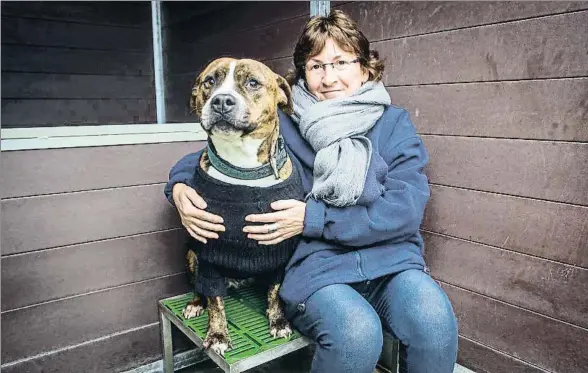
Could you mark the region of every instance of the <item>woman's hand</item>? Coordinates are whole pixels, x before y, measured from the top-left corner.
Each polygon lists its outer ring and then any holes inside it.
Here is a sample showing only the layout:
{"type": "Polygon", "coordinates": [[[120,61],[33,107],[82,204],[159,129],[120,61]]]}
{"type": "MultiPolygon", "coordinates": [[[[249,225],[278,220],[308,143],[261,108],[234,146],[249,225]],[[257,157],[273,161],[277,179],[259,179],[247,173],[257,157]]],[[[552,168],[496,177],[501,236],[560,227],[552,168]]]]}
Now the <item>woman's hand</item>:
{"type": "Polygon", "coordinates": [[[250,225],[243,228],[244,232],[249,233],[247,237],[256,240],[262,245],[272,245],[299,234],[303,232],[306,203],[296,200],[282,200],[271,203],[271,207],[277,212],[262,214],[254,214],[246,216],[245,221],[252,222],[269,223],[261,225],[250,225]]]}
{"type": "Polygon", "coordinates": [[[226,228],[222,225],[223,221],[222,217],[203,211],[207,206],[206,202],[200,197],[194,189],[185,184],[179,183],[174,185],[173,190],[173,199],[179,213],[183,225],[192,237],[201,242],[206,243],[208,238],[215,239],[219,237],[216,232],[224,232],[226,228]]]}

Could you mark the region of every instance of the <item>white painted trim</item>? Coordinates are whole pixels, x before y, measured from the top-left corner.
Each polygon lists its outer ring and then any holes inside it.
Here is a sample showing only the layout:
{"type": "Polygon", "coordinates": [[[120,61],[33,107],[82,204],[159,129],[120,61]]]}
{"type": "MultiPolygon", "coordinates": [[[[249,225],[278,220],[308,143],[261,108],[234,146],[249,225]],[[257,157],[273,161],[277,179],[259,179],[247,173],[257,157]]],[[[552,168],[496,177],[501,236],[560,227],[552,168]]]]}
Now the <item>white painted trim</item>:
{"type": "Polygon", "coordinates": [[[163,52],[162,19],[161,3],[160,0],[155,1],[153,0],[151,2],[152,27],[153,49],[154,76],[155,84],[156,109],[157,115],[157,120],[158,124],[162,124],[166,122],[166,110],[165,87],[165,78],[163,52]]]}
{"type": "Polygon", "coordinates": [[[311,18],[315,16],[328,16],[328,15],[330,11],[330,1],[314,0],[310,0],[310,16],[311,18]]]}
{"type": "Polygon", "coordinates": [[[1,142],[0,147],[2,151],[62,148],[119,145],[174,142],[197,141],[207,140],[207,134],[198,123],[169,123],[164,125],[158,124],[108,125],[94,126],[83,126],[1,129],[1,142]]]}

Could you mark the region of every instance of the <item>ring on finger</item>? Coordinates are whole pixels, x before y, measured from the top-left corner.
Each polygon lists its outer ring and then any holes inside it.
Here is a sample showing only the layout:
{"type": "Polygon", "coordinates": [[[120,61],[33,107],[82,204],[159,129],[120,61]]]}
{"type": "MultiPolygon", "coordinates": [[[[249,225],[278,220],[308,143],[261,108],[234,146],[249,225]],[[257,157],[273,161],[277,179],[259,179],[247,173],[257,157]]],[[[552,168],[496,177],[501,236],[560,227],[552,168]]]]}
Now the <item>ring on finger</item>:
{"type": "Polygon", "coordinates": [[[273,233],[277,231],[278,229],[278,224],[276,223],[272,223],[274,224],[271,224],[267,226],[268,228],[268,233],[273,233]]]}

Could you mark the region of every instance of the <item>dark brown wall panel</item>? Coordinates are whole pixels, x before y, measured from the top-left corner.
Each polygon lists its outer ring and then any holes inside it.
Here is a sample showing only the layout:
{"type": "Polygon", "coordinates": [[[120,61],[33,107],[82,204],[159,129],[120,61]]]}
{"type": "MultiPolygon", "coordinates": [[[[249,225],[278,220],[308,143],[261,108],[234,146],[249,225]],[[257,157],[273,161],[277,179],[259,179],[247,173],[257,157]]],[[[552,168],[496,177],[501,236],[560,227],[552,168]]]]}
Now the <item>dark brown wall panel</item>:
{"type": "Polygon", "coordinates": [[[76,98],[95,99],[99,98],[108,99],[132,98],[141,99],[154,98],[154,83],[152,77],[142,76],[83,75],[46,74],[40,73],[15,73],[3,72],[2,77],[2,98],[30,98],[69,99],[76,98]]]}
{"type": "Polygon", "coordinates": [[[198,70],[193,70],[195,71],[183,74],[177,74],[169,75],[166,82],[167,86],[166,99],[167,121],[172,123],[179,122],[194,122],[199,120],[191,111],[190,106],[190,98],[193,85],[198,75],[202,71],[198,70]]]}
{"type": "Polygon", "coordinates": [[[430,157],[430,162],[426,169],[431,183],[537,198],[583,205],[588,205],[588,143],[573,143],[525,140],[494,139],[422,135],[430,157]]]}
{"type": "Polygon", "coordinates": [[[373,43],[372,48],[379,50],[382,57],[386,58],[386,68],[383,79],[385,85],[405,85],[437,83],[508,80],[544,78],[577,77],[588,75],[588,56],[585,52],[588,48],[588,11],[580,12],[476,28],[471,28],[381,42],[373,43]]]}
{"type": "Polygon", "coordinates": [[[476,136],[533,139],[588,141],[588,78],[583,78],[570,79],[487,83],[457,84],[404,87],[392,87],[388,89],[393,103],[409,110],[419,133],[470,136],[476,136]]]}
{"type": "MultiPolygon", "coordinates": [[[[233,7],[233,3],[239,3],[237,2],[233,2],[229,3],[225,2],[207,1],[187,2],[164,1],[162,4],[162,9],[164,12],[164,27],[171,28],[184,21],[188,21],[192,19],[198,19],[204,15],[213,15],[217,11],[230,11],[233,7]]],[[[221,19],[217,17],[216,19],[220,21],[221,19]]]]}
{"type": "Polygon", "coordinates": [[[588,327],[588,304],[585,299],[585,294],[588,294],[588,270],[483,245],[435,234],[425,233],[427,262],[434,277],[444,282],[454,285],[540,313],[547,316],[583,327],[588,327]]]}
{"type": "Polygon", "coordinates": [[[189,289],[184,273],[166,277],[77,297],[44,304],[12,312],[2,313],[2,362],[7,363],[18,359],[61,348],[158,321],[157,300],[185,292],[189,289]]]}
{"type": "Polygon", "coordinates": [[[25,18],[1,17],[2,43],[43,46],[98,49],[125,51],[123,50],[149,52],[152,47],[152,37],[150,33],[143,29],[76,23],[25,18]]]}
{"type": "Polygon", "coordinates": [[[276,73],[285,77],[289,70],[294,70],[293,58],[290,56],[284,58],[274,59],[265,61],[265,65],[266,64],[276,73]]]}
{"type": "Polygon", "coordinates": [[[448,295],[453,305],[458,321],[460,334],[470,339],[500,351],[506,351],[511,355],[524,361],[528,361],[548,371],[559,373],[583,373],[588,365],[588,357],[585,353],[585,347],[588,343],[588,332],[584,329],[516,307],[443,283],[443,288],[448,295]]]}
{"type": "Polygon", "coordinates": [[[150,31],[151,25],[151,8],[149,2],[130,1],[104,2],[88,2],[54,1],[49,2],[41,1],[22,2],[18,1],[6,1],[1,4],[2,16],[11,16],[37,18],[51,20],[73,21],[82,23],[99,24],[118,26],[137,27],[143,27],[150,31]]]}
{"type": "Polygon", "coordinates": [[[426,230],[487,244],[527,254],[588,268],[588,256],[586,252],[588,245],[588,208],[584,207],[461,189],[436,185],[431,185],[431,197],[427,205],[425,217],[421,227],[426,230]]]}
{"type": "Polygon", "coordinates": [[[224,35],[216,35],[197,43],[178,43],[174,50],[178,51],[168,57],[170,73],[175,74],[199,71],[209,62],[221,56],[229,56],[237,58],[251,58],[265,60],[265,59],[283,57],[291,55],[300,32],[307,21],[307,17],[299,17],[290,20],[232,35],[228,37],[224,35]]]}
{"type": "Polygon", "coordinates": [[[42,99],[28,100],[8,100],[2,99],[2,123],[4,128],[20,127],[55,126],[105,124],[124,124],[135,123],[139,124],[156,123],[156,109],[154,100],[148,98],[144,99],[104,99],[46,100],[42,99]]]}
{"type": "Polygon", "coordinates": [[[180,226],[179,218],[176,211],[165,198],[163,192],[164,184],[110,189],[94,191],[2,200],[2,233],[1,237],[3,255],[19,253],[41,249],[82,243],[91,241],[144,233],[173,228],[180,226]]]}
{"type": "Polygon", "coordinates": [[[468,368],[477,373],[549,373],[542,369],[532,366],[503,353],[487,347],[473,341],[460,337],[459,340],[458,363],[468,368]]]}
{"type": "Polygon", "coordinates": [[[9,45],[2,45],[2,71],[31,72],[74,74],[130,75],[142,75],[151,76],[153,67],[150,52],[129,52],[73,49],[40,47],[9,45]]]}
{"type": "Polygon", "coordinates": [[[2,311],[47,301],[140,281],[184,271],[185,244],[188,236],[184,229],[166,231],[91,243],[4,257],[1,261],[2,269],[2,311]]]}
{"type": "Polygon", "coordinates": [[[588,2],[558,2],[554,1],[536,2],[527,1],[523,2],[475,2],[471,1],[463,2],[448,1],[400,2],[372,1],[368,2],[351,2],[339,7],[358,23],[359,27],[370,40],[380,40],[475,26],[514,20],[588,8],[588,2]]]}
{"type": "Polygon", "coordinates": [[[204,146],[205,142],[176,142],[172,143],[125,145],[97,147],[51,149],[3,152],[0,161],[2,174],[11,176],[2,178],[1,198],[26,196],[118,187],[167,182],[171,167],[185,155],[198,151],[204,146]]]}
{"type": "MultiPolygon", "coordinates": [[[[191,17],[180,22],[173,22],[169,30],[173,42],[189,43],[208,38],[213,35],[222,34],[228,38],[233,37],[236,33],[286,21],[295,17],[308,16],[310,9],[309,3],[304,1],[294,1],[282,2],[278,1],[246,2],[231,2],[231,6],[220,9],[213,9],[209,12],[191,17]]],[[[175,17],[175,13],[184,13],[186,7],[173,2],[166,5],[172,12],[171,17],[175,17]],[[177,6],[177,10],[172,9],[177,6]]]]}
{"type": "MultiPolygon", "coordinates": [[[[46,355],[7,367],[3,367],[2,371],[6,373],[52,373],[75,372],[93,373],[106,372],[123,372],[162,358],[159,325],[150,325],[117,334],[105,339],[73,348],[46,355]]],[[[196,347],[189,340],[176,332],[175,327],[172,331],[174,338],[174,354],[183,351],[196,347]]],[[[202,352],[202,359],[206,358],[202,352]]]]}

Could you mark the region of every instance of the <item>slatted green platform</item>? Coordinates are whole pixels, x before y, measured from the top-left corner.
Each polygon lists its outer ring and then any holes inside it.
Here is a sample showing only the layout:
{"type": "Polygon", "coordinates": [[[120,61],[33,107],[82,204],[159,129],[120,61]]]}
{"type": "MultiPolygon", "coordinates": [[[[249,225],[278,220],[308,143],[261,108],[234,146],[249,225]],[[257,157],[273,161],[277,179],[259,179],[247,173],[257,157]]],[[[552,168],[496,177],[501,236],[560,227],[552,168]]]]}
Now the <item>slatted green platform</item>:
{"type": "MultiPolygon", "coordinates": [[[[312,343],[295,330],[289,339],[272,337],[269,332],[269,322],[265,314],[266,302],[266,293],[253,287],[246,287],[237,290],[231,289],[224,300],[229,332],[233,347],[225,353],[224,357],[217,354],[210,350],[205,352],[227,373],[235,373],[243,371],[304,347],[312,343]]],[[[208,323],[208,314],[206,310],[203,315],[187,320],[182,315],[182,311],[185,306],[193,297],[192,292],[159,301],[160,316],[162,327],[162,335],[164,347],[164,373],[173,373],[173,359],[171,345],[171,335],[170,322],[175,325],[197,345],[201,347],[206,334],[208,323]]]]}

